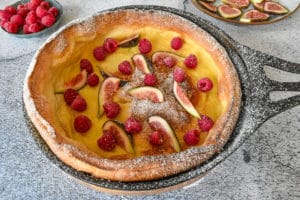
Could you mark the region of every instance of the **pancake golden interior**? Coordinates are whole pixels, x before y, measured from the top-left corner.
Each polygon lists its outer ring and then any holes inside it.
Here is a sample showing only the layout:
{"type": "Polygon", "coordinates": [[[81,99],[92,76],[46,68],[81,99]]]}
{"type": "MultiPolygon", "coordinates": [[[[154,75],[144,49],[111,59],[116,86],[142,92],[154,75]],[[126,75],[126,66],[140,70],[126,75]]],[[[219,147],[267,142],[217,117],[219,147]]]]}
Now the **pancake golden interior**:
{"type": "Polygon", "coordinates": [[[240,84],[236,71],[225,51],[210,35],[191,22],[173,14],[156,11],[134,10],[128,9],[101,13],[83,20],[75,21],[50,37],[44,45],[37,52],[28,71],[24,88],[24,103],[29,116],[43,138],[52,150],[62,161],[78,170],[90,173],[96,177],[119,181],[140,181],[157,179],[172,175],[192,168],[208,160],[223,147],[233,130],[238,117],[241,98],[240,84]],[[100,83],[93,87],[85,83],[75,89],[87,104],[86,109],[79,111],[66,103],[64,94],[68,88],[57,89],[68,84],[79,74],[83,74],[80,63],[83,59],[88,59],[92,65],[93,71],[100,79],[100,83]],[[119,113],[111,119],[103,108],[103,91],[105,92],[107,102],[107,89],[101,90],[108,81],[108,77],[117,79],[117,89],[108,92],[109,100],[118,104],[120,108],[119,113]],[[94,56],[94,48],[101,47],[107,38],[112,38],[120,44],[114,52],[106,52],[105,58],[100,60],[94,56]],[[119,132],[114,136],[116,140],[112,146],[107,147],[99,146],[99,141],[106,133],[107,122],[116,127],[119,132]],[[137,62],[133,58],[137,54],[139,59],[145,59],[149,71],[156,76],[157,80],[153,86],[145,87],[144,78],[147,73],[137,66],[137,62]],[[89,118],[90,122],[88,130],[81,133],[75,128],[74,121],[80,114],[89,118]],[[138,133],[130,133],[126,127],[126,122],[130,116],[138,120],[142,128],[138,133]],[[208,92],[198,91],[197,82],[203,78],[209,78],[213,86],[208,92]],[[213,122],[213,126],[208,130],[201,130],[197,122],[207,115],[213,122]],[[182,68],[186,75],[186,80],[180,83],[176,82],[173,77],[174,68],[182,68]],[[141,39],[146,39],[151,42],[152,47],[150,52],[142,54],[139,48],[141,39]],[[165,55],[175,59],[175,64],[170,67],[162,66],[156,62],[165,55]],[[125,74],[120,71],[118,65],[125,60],[129,61],[132,67],[132,74],[125,74]],[[171,40],[176,37],[180,37],[183,42],[182,48],[176,50],[170,46],[171,40]],[[192,53],[197,59],[196,67],[191,68],[187,67],[185,61],[192,53]],[[193,144],[186,141],[185,136],[187,132],[197,130],[196,139],[192,140],[193,144]],[[152,132],[160,132],[159,141],[151,141],[154,137],[152,132]],[[159,124],[164,127],[155,128],[152,121],[159,124]],[[136,40],[136,44],[128,43],[131,37],[136,40]]]}

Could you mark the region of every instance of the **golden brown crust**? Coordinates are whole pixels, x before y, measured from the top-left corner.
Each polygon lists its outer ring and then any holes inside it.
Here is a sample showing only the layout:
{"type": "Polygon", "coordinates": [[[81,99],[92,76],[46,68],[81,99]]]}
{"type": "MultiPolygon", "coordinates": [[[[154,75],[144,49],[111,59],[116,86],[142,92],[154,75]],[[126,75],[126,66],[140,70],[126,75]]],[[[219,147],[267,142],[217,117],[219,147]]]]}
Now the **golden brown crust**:
{"type": "Polygon", "coordinates": [[[46,142],[54,153],[65,163],[80,171],[88,172],[94,176],[111,180],[122,181],[137,181],[157,179],[175,174],[192,168],[206,161],[223,147],[234,128],[238,116],[241,99],[240,83],[236,72],[224,49],[214,39],[201,29],[190,22],[175,15],[159,12],[132,10],[121,10],[108,13],[104,13],[81,21],[74,22],[47,40],[44,46],[36,53],[28,71],[25,81],[24,92],[24,101],[26,109],[30,118],[46,142]],[[222,75],[219,82],[226,86],[219,91],[219,97],[228,100],[228,104],[225,113],[217,121],[204,142],[205,147],[191,148],[176,154],[152,156],[146,156],[138,158],[123,160],[115,160],[105,159],[90,151],[78,142],[73,141],[67,137],[68,133],[58,124],[54,106],[55,98],[53,85],[55,77],[51,75],[60,73],[60,67],[72,56],[79,56],[74,52],[75,44],[77,49],[85,45],[83,42],[95,40],[96,35],[100,35],[115,26],[131,26],[132,28],[143,27],[144,25],[171,30],[188,35],[195,40],[211,54],[220,68],[222,75]],[[47,59],[54,59],[51,66],[47,61],[47,59]]]}

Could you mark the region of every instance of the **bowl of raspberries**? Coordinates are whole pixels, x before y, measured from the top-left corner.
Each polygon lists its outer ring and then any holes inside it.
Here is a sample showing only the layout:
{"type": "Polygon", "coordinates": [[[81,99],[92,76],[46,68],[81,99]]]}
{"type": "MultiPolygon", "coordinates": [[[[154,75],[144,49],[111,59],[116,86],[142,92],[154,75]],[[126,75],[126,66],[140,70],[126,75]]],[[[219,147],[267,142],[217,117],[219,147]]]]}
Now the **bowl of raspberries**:
{"type": "Polygon", "coordinates": [[[63,10],[62,6],[57,1],[53,0],[21,0],[0,10],[0,25],[3,30],[11,35],[18,37],[23,37],[28,38],[42,35],[49,32],[53,30],[57,27],[60,22],[62,18],[63,10]]]}

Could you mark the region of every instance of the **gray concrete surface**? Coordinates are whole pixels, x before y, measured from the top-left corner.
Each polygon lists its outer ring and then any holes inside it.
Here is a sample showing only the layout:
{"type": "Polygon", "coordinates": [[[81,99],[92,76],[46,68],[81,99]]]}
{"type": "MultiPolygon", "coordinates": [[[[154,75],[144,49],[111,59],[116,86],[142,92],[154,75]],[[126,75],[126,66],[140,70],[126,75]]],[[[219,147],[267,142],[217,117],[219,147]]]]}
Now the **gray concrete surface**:
{"type": "MultiPolygon", "coordinates": [[[[185,188],[165,193],[138,197],[130,196],[115,196],[96,191],[70,177],[50,162],[42,153],[35,143],[31,132],[27,127],[23,117],[22,102],[22,90],[25,74],[32,57],[37,48],[48,38],[49,34],[38,38],[26,39],[14,38],[0,30],[0,140],[0,200],[26,199],[146,199],[150,200],[159,199],[300,199],[300,106],[295,107],[272,118],[265,123],[234,153],[227,159],[216,167],[201,180],[185,188]]],[[[158,0],[105,0],[99,1],[93,0],[79,1],[81,0],[66,1],[60,0],[65,10],[64,18],[61,25],[65,24],[74,19],[88,15],[100,10],[124,5],[143,4],[162,5],[186,10],[210,21],[221,28],[237,41],[250,47],[290,61],[300,63],[300,11],[284,20],[271,25],[257,26],[241,26],[224,23],[203,14],[192,5],[191,1],[171,0],[162,1],[158,0]]],[[[277,72],[269,72],[270,76],[284,80],[289,80],[293,77],[289,74],[277,72]]],[[[0,9],[12,2],[11,0],[0,0],[0,9]]],[[[287,96],[280,93],[271,95],[277,100],[287,96]]],[[[295,75],[292,80],[300,81],[300,75],[295,75]]]]}

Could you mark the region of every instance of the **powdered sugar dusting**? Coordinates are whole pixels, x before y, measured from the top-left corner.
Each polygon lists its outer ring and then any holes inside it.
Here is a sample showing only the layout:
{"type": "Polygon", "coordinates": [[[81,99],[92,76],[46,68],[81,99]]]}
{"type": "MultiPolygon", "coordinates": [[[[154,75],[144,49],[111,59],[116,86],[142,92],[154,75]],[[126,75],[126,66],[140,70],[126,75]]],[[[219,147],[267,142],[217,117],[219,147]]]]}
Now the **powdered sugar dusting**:
{"type": "MultiPolygon", "coordinates": [[[[175,97],[173,91],[173,83],[174,81],[172,73],[163,73],[157,72],[159,68],[154,65],[154,73],[158,80],[158,88],[162,93],[164,97],[164,101],[160,103],[155,103],[149,100],[143,100],[132,98],[131,99],[130,114],[141,121],[147,121],[149,117],[154,115],[158,115],[162,117],[168,121],[172,127],[176,129],[182,127],[182,124],[186,124],[190,123],[190,116],[182,107],[178,102],[175,97]]],[[[144,74],[139,70],[137,68],[132,76],[132,81],[127,84],[121,88],[120,96],[126,99],[130,98],[128,91],[129,90],[135,87],[143,86],[144,74]]],[[[192,93],[195,91],[190,90],[186,90],[187,93],[192,93]]],[[[188,83],[185,83],[185,88],[191,88],[187,87],[188,83]]]]}
{"type": "MultiPolygon", "coordinates": [[[[83,41],[90,40],[96,37],[96,29],[95,27],[96,23],[94,18],[90,18],[80,23],[76,26],[77,31],[76,32],[76,33],[82,35],[83,37],[84,38],[80,38],[79,41],[85,40],[83,41]]],[[[76,39],[77,41],[79,40],[77,39],[76,39]]]]}
{"type": "Polygon", "coordinates": [[[61,34],[57,36],[56,41],[55,47],[53,49],[54,53],[57,54],[63,53],[63,52],[67,46],[67,41],[63,35],[61,34]]]}

